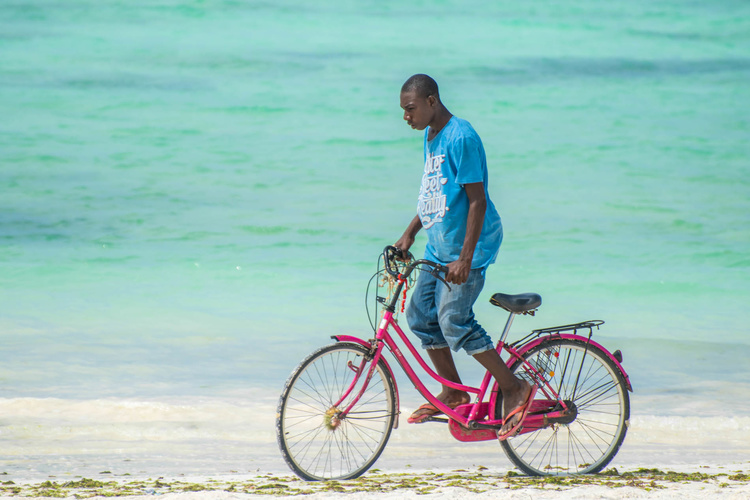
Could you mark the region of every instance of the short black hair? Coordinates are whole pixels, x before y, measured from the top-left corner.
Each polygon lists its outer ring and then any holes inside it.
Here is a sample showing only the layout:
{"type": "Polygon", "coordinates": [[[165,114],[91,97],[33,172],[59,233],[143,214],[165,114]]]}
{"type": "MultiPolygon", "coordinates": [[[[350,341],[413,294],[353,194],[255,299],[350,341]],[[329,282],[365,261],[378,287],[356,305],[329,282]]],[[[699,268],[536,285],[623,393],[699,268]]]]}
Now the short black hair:
{"type": "Polygon", "coordinates": [[[400,92],[408,92],[412,91],[416,92],[419,97],[426,98],[431,95],[435,96],[438,101],[440,100],[438,86],[434,79],[425,74],[415,74],[405,81],[400,92]]]}

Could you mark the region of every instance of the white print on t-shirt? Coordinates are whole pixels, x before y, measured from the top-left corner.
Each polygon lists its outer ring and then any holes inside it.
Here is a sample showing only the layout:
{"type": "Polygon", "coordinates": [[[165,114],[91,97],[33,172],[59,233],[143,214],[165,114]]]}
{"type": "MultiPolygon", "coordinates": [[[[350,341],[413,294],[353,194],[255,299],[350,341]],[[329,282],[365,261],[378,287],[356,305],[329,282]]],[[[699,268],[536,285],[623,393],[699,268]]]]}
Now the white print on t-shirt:
{"type": "Polygon", "coordinates": [[[426,229],[437,223],[442,221],[445,214],[448,209],[446,205],[446,195],[443,194],[442,187],[447,183],[447,179],[442,176],[441,164],[445,161],[445,154],[435,156],[431,154],[426,159],[418,203],[418,209],[423,227],[426,229]]]}

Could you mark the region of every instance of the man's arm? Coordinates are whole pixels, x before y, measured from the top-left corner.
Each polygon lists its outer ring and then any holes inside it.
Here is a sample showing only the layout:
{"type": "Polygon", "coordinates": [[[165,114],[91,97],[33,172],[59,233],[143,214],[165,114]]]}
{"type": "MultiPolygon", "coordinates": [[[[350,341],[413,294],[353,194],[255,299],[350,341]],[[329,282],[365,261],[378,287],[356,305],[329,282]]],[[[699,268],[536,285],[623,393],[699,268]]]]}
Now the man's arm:
{"type": "Polygon", "coordinates": [[[393,245],[402,251],[404,257],[406,257],[406,253],[413,244],[415,240],[416,235],[422,227],[422,223],[420,218],[417,214],[412,220],[399,240],[393,245]]]}
{"type": "Polygon", "coordinates": [[[462,249],[458,260],[448,264],[449,270],[446,277],[446,281],[459,285],[467,281],[471,267],[474,252],[481,233],[487,204],[483,183],[478,182],[463,185],[469,200],[469,207],[467,219],[467,225],[465,237],[462,249]]]}

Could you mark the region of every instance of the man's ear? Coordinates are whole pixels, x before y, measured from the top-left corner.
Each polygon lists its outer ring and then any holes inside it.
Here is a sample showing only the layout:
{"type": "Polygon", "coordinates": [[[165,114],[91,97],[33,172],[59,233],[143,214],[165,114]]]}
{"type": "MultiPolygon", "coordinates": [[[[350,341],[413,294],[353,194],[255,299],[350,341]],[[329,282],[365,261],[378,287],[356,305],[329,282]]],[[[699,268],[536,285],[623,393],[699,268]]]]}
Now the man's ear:
{"type": "Polygon", "coordinates": [[[427,101],[430,107],[434,107],[437,102],[437,100],[434,95],[430,95],[427,97],[427,101]]]}

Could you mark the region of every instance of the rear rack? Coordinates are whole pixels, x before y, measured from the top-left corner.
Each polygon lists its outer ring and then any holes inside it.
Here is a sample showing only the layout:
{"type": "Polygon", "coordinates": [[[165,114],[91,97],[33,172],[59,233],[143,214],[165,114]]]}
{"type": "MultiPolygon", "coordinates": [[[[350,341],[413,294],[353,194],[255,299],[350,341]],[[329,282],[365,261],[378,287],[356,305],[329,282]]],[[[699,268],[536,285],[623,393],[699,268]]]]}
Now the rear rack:
{"type": "Polygon", "coordinates": [[[510,344],[513,347],[526,342],[533,338],[539,337],[543,335],[552,335],[567,331],[573,331],[574,334],[578,334],[578,330],[588,330],[588,338],[590,339],[593,334],[593,330],[595,327],[598,331],[600,325],[606,323],[602,320],[590,320],[582,322],[533,330],[530,334],[525,337],[510,344]]]}
{"type": "Polygon", "coordinates": [[[531,333],[533,334],[558,333],[565,331],[574,331],[576,334],[578,329],[589,329],[590,332],[594,327],[598,328],[601,324],[605,324],[603,320],[590,320],[588,321],[566,325],[533,330],[531,333]]]}

